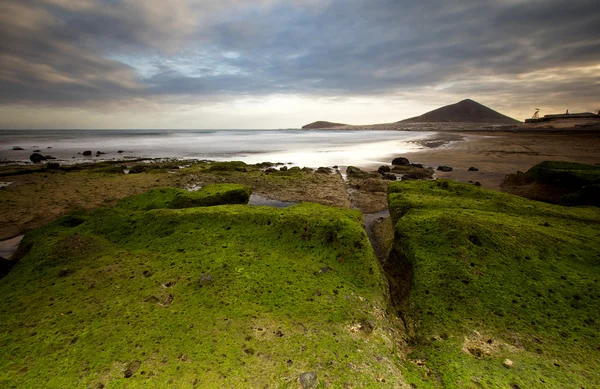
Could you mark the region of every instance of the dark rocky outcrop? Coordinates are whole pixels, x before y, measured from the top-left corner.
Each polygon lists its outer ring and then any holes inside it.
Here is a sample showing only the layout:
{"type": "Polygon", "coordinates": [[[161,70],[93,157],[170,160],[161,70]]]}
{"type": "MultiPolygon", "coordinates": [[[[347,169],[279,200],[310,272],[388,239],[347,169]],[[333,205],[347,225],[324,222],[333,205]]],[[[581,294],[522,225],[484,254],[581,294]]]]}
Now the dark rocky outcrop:
{"type": "Polygon", "coordinates": [[[448,166],[440,165],[442,166],[438,166],[437,169],[439,171],[445,172],[449,172],[453,171],[453,168],[448,166]]]}
{"type": "Polygon", "coordinates": [[[410,165],[410,163],[408,159],[403,157],[396,157],[398,158],[394,158],[392,162],[392,165],[399,166],[405,166],[410,165]]]}
{"type": "Polygon", "coordinates": [[[377,171],[381,174],[384,175],[385,173],[389,173],[391,170],[389,166],[380,166],[377,171]]]}
{"type": "Polygon", "coordinates": [[[373,173],[366,172],[357,167],[353,166],[348,166],[346,170],[346,173],[348,177],[357,178],[374,178],[378,176],[377,174],[373,173]]]}
{"type": "Polygon", "coordinates": [[[90,150],[85,150],[87,151],[83,151],[82,154],[84,156],[90,156],[92,155],[92,151],[90,150]]]}
{"type": "Polygon", "coordinates": [[[36,163],[41,163],[41,162],[46,160],[47,158],[42,155],[38,153],[33,153],[30,157],[31,162],[36,163]]]}
{"type": "Polygon", "coordinates": [[[480,169],[473,167],[471,167],[467,170],[470,171],[477,171],[480,169]]]}
{"type": "Polygon", "coordinates": [[[330,174],[334,172],[333,171],[331,168],[327,167],[319,167],[316,171],[316,173],[326,174],[330,174]]]}
{"type": "Polygon", "coordinates": [[[391,173],[386,173],[384,174],[383,175],[384,179],[391,181],[395,181],[397,180],[397,176],[395,174],[391,173]]]}

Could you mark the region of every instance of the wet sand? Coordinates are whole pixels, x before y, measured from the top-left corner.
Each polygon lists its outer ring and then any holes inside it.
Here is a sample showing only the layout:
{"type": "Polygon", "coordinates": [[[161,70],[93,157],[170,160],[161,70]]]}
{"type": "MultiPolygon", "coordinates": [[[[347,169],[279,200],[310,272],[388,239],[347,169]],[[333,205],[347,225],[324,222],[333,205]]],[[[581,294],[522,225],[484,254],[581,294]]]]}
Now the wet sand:
{"type": "Polygon", "coordinates": [[[442,165],[454,167],[452,172],[442,172],[436,171],[436,177],[452,179],[465,182],[472,181],[481,183],[483,187],[491,189],[500,189],[500,185],[506,174],[527,170],[536,164],[548,160],[556,160],[594,164],[600,163],[600,132],[578,133],[538,133],[484,132],[468,132],[454,133],[463,137],[465,141],[453,141],[443,146],[402,155],[413,162],[435,167],[442,165]],[[472,172],[467,171],[471,167],[476,167],[480,171],[472,172]]]}

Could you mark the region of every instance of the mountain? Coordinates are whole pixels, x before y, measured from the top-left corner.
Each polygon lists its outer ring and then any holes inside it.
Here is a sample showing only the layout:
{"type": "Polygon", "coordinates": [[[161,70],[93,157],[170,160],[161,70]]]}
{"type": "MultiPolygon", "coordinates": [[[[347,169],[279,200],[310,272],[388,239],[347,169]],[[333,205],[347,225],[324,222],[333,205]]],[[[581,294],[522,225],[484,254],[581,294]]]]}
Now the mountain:
{"type": "Polygon", "coordinates": [[[500,124],[513,124],[520,123],[519,121],[504,115],[470,99],[466,99],[457,103],[439,108],[419,116],[403,120],[397,123],[441,122],[481,123],[500,124]]]}
{"type": "Polygon", "coordinates": [[[312,123],[311,123],[302,127],[302,129],[326,129],[338,127],[342,127],[346,126],[346,124],[336,123],[324,121],[317,121],[312,123]]]}

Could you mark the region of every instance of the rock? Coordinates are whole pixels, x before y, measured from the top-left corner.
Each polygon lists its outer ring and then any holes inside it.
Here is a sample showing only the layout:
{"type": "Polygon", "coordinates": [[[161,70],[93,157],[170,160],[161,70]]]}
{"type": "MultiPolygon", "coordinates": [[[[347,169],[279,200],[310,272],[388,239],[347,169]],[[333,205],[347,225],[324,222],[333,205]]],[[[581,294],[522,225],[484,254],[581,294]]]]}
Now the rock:
{"type": "Polygon", "coordinates": [[[129,171],[129,174],[139,174],[145,172],[150,167],[147,165],[139,164],[131,167],[129,171]]]}
{"type": "Polygon", "coordinates": [[[120,154],[123,153],[125,152],[122,150],[119,150],[116,152],[120,154]]]}
{"type": "Polygon", "coordinates": [[[277,172],[277,169],[273,168],[267,168],[266,170],[265,168],[265,173],[272,173],[277,172]]]}
{"type": "Polygon", "coordinates": [[[313,172],[313,169],[308,167],[303,167],[302,170],[303,171],[307,173],[309,173],[313,172]]]}
{"type": "Polygon", "coordinates": [[[438,166],[437,169],[439,171],[445,172],[449,172],[453,171],[453,168],[448,166],[445,166],[441,165],[443,166],[438,166]]]}
{"type": "Polygon", "coordinates": [[[24,149],[18,146],[14,146],[12,149],[13,151],[17,151],[24,150],[24,149]]]}
{"type": "Polygon", "coordinates": [[[403,157],[398,157],[394,159],[393,158],[392,165],[396,165],[403,166],[410,165],[410,163],[408,159],[403,157]]]}
{"type": "Polygon", "coordinates": [[[384,175],[384,173],[389,173],[391,169],[390,168],[389,166],[380,166],[377,171],[381,174],[384,175]]]}
{"type": "Polygon", "coordinates": [[[388,180],[393,181],[397,180],[397,176],[395,174],[389,173],[385,173],[383,176],[384,179],[388,180]]]}
{"type": "Polygon", "coordinates": [[[46,166],[47,169],[58,169],[60,168],[60,164],[58,163],[54,163],[54,162],[52,163],[48,163],[46,166]]]}
{"type": "Polygon", "coordinates": [[[286,166],[284,166],[279,169],[279,170],[283,172],[287,171],[288,169],[288,167],[286,166]]]}
{"type": "Polygon", "coordinates": [[[316,173],[326,174],[330,174],[333,173],[332,169],[328,167],[319,167],[316,171],[316,173]]]}
{"type": "Polygon", "coordinates": [[[39,153],[41,151],[38,149],[32,151],[35,153],[39,153]]]}
{"type": "Polygon", "coordinates": [[[471,167],[467,170],[470,171],[477,171],[480,169],[473,167],[471,167]]]}
{"type": "Polygon", "coordinates": [[[318,383],[318,378],[316,373],[312,372],[307,372],[300,375],[299,382],[302,388],[305,389],[312,389],[317,387],[318,383]]]}
{"type": "Polygon", "coordinates": [[[97,150],[96,155],[98,155],[107,154],[104,152],[98,151],[97,150]]]}
{"type": "Polygon", "coordinates": [[[503,364],[506,368],[510,368],[513,367],[514,364],[512,360],[508,359],[505,359],[503,363],[503,364]]]}
{"type": "Polygon", "coordinates": [[[474,185],[480,187],[481,185],[481,183],[479,182],[475,182],[474,185]]]}
{"type": "Polygon", "coordinates": [[[34,153],[30,156],[30,160],[34,163],[39,163],[47,159],[46,158],[46,157],[38,153],[34,153]]]}
{"type": "Polygon", "coordinates": [[[333,169],[337,169],[335,170],[339,169],[339,166],[338,165],[334,165],[333,168],[333,169]]]}
{"type": "Polygon", "coordinates": [[[378,175],[374,173],[372,173],[366,172],[357,167],[353,166],[349,166],[346,170],[346,174],[350,177],[359,178],[374,178],[378,177],[378,175]]]}
{"type": "Polygon", "coordinates": [[[57,158],[50,155],[45,155],[45,158],[48,160],[53,160],[57,159],[57,158]]]}
{"type": "Polygon", "coordinates": [[[83,152],[82,155],[85,156],[90,156],[92,155],[92,151],[91,150],[87,150],[83,152]]]}
{"type": "Polygon", "coordinates": [[[412,167],[419,168],[423,169],[424,167],[424,165],[423,164],[415,163],[411,163],[410,166],[412,167]]]}
{"type": "Polygon", "coordinates": [[[410,173],[402,176],[402,180],[416,180],[420,179],[419,175],[418,175],[415,173],[410,173]]]}
{"type": "Polygon", "coordinates": [[[388,183],[380,178],[374,179],[376,178],[370,178],[365,180],[360,189],[364,191],[371,192],[387,192],[388,183]]]}

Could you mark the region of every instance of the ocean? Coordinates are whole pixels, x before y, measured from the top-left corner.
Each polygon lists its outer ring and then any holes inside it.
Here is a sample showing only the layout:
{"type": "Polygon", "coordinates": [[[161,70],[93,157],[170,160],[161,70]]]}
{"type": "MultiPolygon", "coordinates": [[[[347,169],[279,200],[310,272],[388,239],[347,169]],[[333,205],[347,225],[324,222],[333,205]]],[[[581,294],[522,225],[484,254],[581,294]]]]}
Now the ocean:
{"type": "Polygon", "coordinates": [[[57,162],[70,163],[121,159],[156,158],[196,159],[221,161],[238,160],[248,163],[277,162],[304,167],[335,166],[374,166],[380,164],[389,164],[394,157],[423,149],[419,141],[431,137],[434,132],[398,131],[276,130],[140,130],[0,130],[0,163],[27,162],[34,151],[57,158],[57,162]],[[86,150],[92,151],[92,157],[81,155],[86,150]],[[105,153],[95,156],[98,151],[105,153]],[[24,150],[12,150],[20,147],[24,150]]]}

